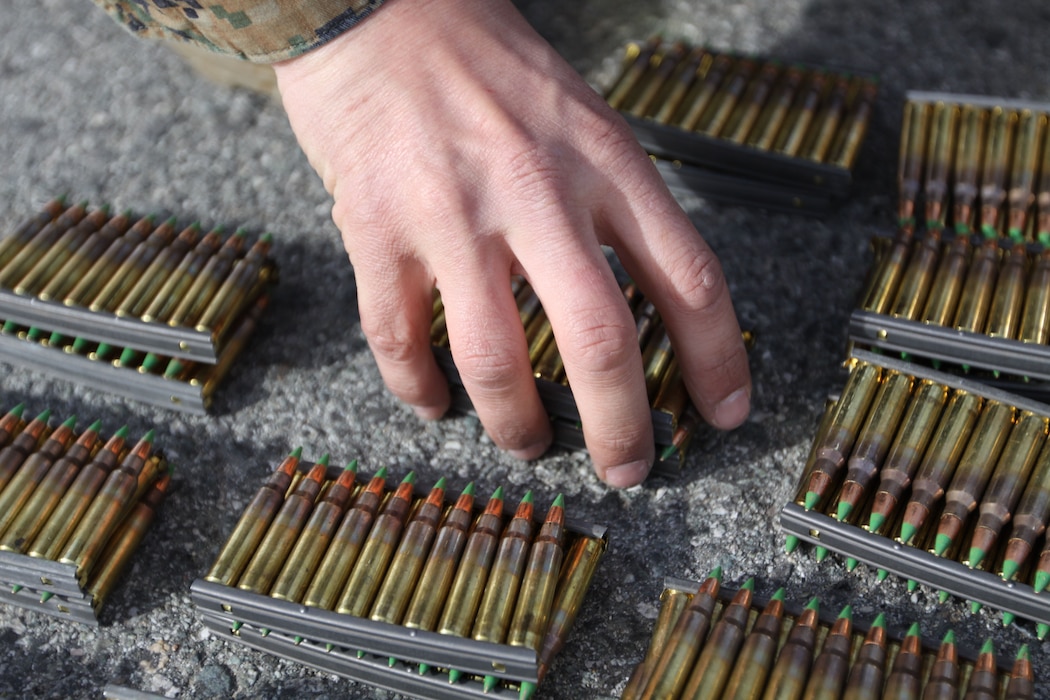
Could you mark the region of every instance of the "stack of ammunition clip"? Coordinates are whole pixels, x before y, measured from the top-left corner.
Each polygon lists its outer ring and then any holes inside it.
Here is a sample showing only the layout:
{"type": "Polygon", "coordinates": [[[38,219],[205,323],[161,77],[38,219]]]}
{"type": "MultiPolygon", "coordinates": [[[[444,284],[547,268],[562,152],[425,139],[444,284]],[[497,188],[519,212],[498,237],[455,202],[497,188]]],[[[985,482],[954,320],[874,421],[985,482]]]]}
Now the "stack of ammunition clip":
{"type": "Polygon", "coordinates": [[[146,532],[165,494],[170,480],[170,470],[162,452],[153,450],[153,431],[148,432],[136,445],[128,446],[124,427],[107,440],[100,435],[98,422],[76,435],[73,417],[52,431],[47,410],[30,421],[23,421],[21,404],[0,419],[0,600],[65,619],[97,624],[99,610],[146,532]]]}
{"type": "Polygon", "coordinates": [[[453,503],[446,502],[444,478],[425,493],[414,494],[414,476],[410,472],[395,489],[387,489],[385,468],[366,482],[357,483],[355,462],[340,471],[329,468],[327,456],[303,471],[298,450],[288,456],[255,495],[207,575],[192,584],[192,596],[206,626],[216,635],[327,671],[421,698],[530,697],[566,639],[606,545],[604,527],[566,523],[560,495],[540,522],[534,519],[531,493],[525,495],[511,518],[503,514],[502,488],[492,495],[483,510],[475,508],[473,484],[467,486],[453,503]]]}
{"type": "MultiPolygon", "coordinates": [[[[651,407],[657,458],[653,472],[671,476],[679,474],[690,442],[702,422],[691,403],[667,334],[659,315],[651,301],[646,300],[634,284],[629,282],[621,287],[636,322],[637,335],[643,358],[648,395],[651,407]]],[[[514,279],[512,286],[525,332],[529,356],[540,397],[551,418],[555,443],[574,449],[584,449],[585,445],[578,412],[548,318],[531,286],[519,277],[514,279]]],[[[452,359],[441,298],[435,294],[431,339],[435,356],[450,382],[454,408],[462,412],[472,412],[473,408],[452,359]]],[[[753,335],[745,332],[745,341],[749,348],[753,343],[753,335]]]]}
{"type": "Polygon", "coordinates": [[[820,560],[830,549],[846,556],[849,569],[860,561],[907,578],[911,588],[922,582],[940,591],[942,600],[952,595],[971,601],[975,608],[985,604],[1003,610],[1005,622],[1017,616],[1037,622],[1040,638],[1050,632],[1050,602],[1044,592],[1050,582],[1050,551],[1045,533],[1050,517],[1050,442],[1047,438],[1050,407],[967,379],[857,350],[849,362],[852,370],[840,396],[826,411],[794,498],[782,511],[781,523],[789,534],[789,551],[802,540],[816,545],[820,560]]]}
{"type": "Polygon", "coordinates": [[[904,115],[899,168],[899,231],[894,238],[877,238],[874,243],[876,257],[860,306],[851,316],[850,339],[857,344],[987,373],[990,381],[1011,380],[1018,391],[1034,395],[1050,377],[1050,189],[1049,106],[987,98],[910,92],[904,115]],[[1035,386],[1024,386],[1031,379],[1042,380],[1035,386]]]}
{"type": "Polygon", "coordinates": [[[659,698],[723,698],[731,700],[758,698],[882,698],[900,700],[907,698],[975,698],[1024,700],[1035,697],[1035,679],[1026,646],[1021,647],[1010,667],[999,665],[992,642],[986,642],[976,655],[958,647],[951,631],[938,643],[929,643],[915,623],[904,635],[888,631],[881,615],[866,627],[855,623],[849,605],[834,620],[821,613],[816,598],[802,608],[784,601],[783,588],[763,603],[754,598],[750,581],[734,593],[722,588],[718,569],[703,584],[667,579],[661,598],[661,607],[646,656],[633,674],[622,696],[624,700],[659,698]]]}
{"type": "Polygon", "coordinates": [[[723,53],[653,40],[643,45],[631,44],[627,49],[622,71],[605,96],[608,103],[623,114],[641,143],[655,157],[658,168],[672,187],[682,187],[714,198],[796,211],[820,212],[848,193],[853,166],[867,130],[878,90],[875,78],[795,65],[784,65],[777,61],[723,53]]]}
{"type": "Polygon", "coordinates": [[[174,217],[158,225],[151,216],[136,219],[127,213],[111,215],[105,206],[89,212],[84,202],[69,206],[59,197],[0,241],[0,359],[142,401],[191,413],[204,413],[216,389],[253,332],[268,299],[268,287],[276,281],[276,266],[269,256],[271,238],[267,233],[251,243],[241,229],[224,239],[220,226],[203,236],[197,223],[178,229],[174,217]]]}

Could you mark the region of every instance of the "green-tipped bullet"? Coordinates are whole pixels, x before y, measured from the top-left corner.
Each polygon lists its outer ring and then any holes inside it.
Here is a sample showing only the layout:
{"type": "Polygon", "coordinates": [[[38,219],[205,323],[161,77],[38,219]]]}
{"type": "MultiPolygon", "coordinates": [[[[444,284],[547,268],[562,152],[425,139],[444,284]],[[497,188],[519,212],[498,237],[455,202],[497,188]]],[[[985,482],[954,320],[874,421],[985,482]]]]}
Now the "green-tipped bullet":
{"type": "Polygon", "coordinates": [[[1050,624],[1044,623],[1038,623],[1036,629],[1037,638],[1041,641],[1045,639],[1050,631],[1050,624]]]}
{"type": "Polygon", "coordinates": [[[293,638],[293,643],[297,646],[301,644],[304,640],[304,638],[296,634],[293,638]]]}
{"type": "Polygon", "coordinates": [[[535,693],[537,685],[530,682],[522,682],[519,691],[519,700],[529,700],[535,693]]]}
{"type": "Polygon", "coordinates": [[[231,627],[231,631],[235,633],[239,631],[243,625],[243,622],[238,621],[234,621],[231,627]]]}
{"type": "Polygon", "coordinates": [[[877,581],[881,582],[886,580],[888,576],[888,571],[881,568],[877,570],[877,581]]]}
{"type": "Polygon", "coordinates": [[[943,604],[947,602],[950,596],[949,592],[943,591],[938,591],[938,603],[943,604]]]}
{"type": "Polygon", "coordinates": [[[900,534],[900,541],[907,545],[914,536],[917,529],[913,524],[906,522],[902,524],[900,534]]]}
{"type": "Polygon", "coordinates": [[[844,501],[840,501],[837,507],[836,518],[840,521],[845,520],[853,510],[852,504],[844,501]]]}
{"type": "Polygon", "coordinates": [[[885,516],[881,514],[877,513],[872,513],[870,518],[868,527],[869,531],[874,532],[878,532],[885,520],[885,516]]]}
{"type": "MultiPolygon", "coordinates": [[[[943,556],[944,552],[951,546],[952,540],[950,536],[943,534],[937,534],[935,541],[934,552],[936,556],[943,556]]],[[[971,568],[974,566],[971,562],[971,568]]]]}
{"type": "Polygon", "coordinates": [[[1041,593],[1050,583],[1050,572],[1041,571],[1037,571],[1034,580],[1033,587],[1036,593],[1041,593]]]}
{"type": "Polygon", "coordinates": [[[397,659],[394,657],[388,657],[388,666],[389,668],[393,668],[397,663],[397,659]]]}
{"type": "Polygon", "coordinates": [[[909,593],[913,592],[917,590],[919,583],[915,580],[909,579],[906,585],[909,593]]]}
{"type": "Polygon", "coordinates": [[[859,564],[859,560],[851,557],[848,557],[846,561],[846,568],[848,572],[853,572],[859,564]]]}
{"type": "Polygon", "coordinates": [[[12,587],[11,592],[12,594],[16,594],[25,587],[23,586],[18,584],[14,584],[12,587]]]}
{"type": "Polygon", "coordinates": [[[807,510],[812,510],[818,504],[820,499],[820,495],[812,491],[808,491],[805,496],[804,503],[804,508],[807,510]]]}
{"type": "Polygon", "coordinates": [[[793,535],[787,535],[784,546],[785,552],[788,554],[790,554],[796,550],[799,545],[801,541],[797,536],[793,535]]]}
{"type": "MultiPolygon", "coordinates": [[[[985,551],[978,547],[972,547],[969,552],[967,563],[970,568],[976,568],[982,561],[985,555],[985,551]]],[[[1004,562],[1004,573],[1006,569],[1006,564],[1010,563],[1008,560],[1004,562]]]]}
{"type": "MultiPolygon", "coordinates": [[[[1004,560],[1001,575],[1004,581],[1008,581],[1012,580],[1016,574],[1020,566],[1019,562],[1011,560],[1004,560]]],[[[971,561],[973,561],[973,555],[971,551],[971,561]]]]}
{"type": "Polygon", "coordinates": [[[43,591],[40,598],[40,603],[44,603],[48,601],[54,594],[48,591],[43,591]]]}
{"type": "Polygon", "coordinates": [[[483,692],[488,693],[492,692],[498,684],[498,678],[490,675],[486,675],[483,680],[483,692]]]}
{"type": "Polygon", "coordinates": [[[971,611],[974,614],[978,613],[983,607],[983,604],[977,601],[971,601],[970,605],[971,611]]]}
{"type": "Polygon", "coordinates": [[[814,554],[815,558],[818,563],[823,562],[829,554],[829,549],[819,545],[815,547],[814,554]]]}
{"type": "Polygon", "coordinates": [[[260,633],[262,637],[266,637],[270,634],[271,630],[268,628],[260,628],[260,633]]]}
{"type": "Polygon", "coordinates": [[[458,683],[462,678],[463,672],[455,669],[450,669],[449,674],[449,683],[454,684],[458,683]]]}
{"type": "Polygon", "coordinates": [[[1003,611],[1002,616],[1002,623],[1004,627],[1010,626],[1016,620],[1016,616],[1014,613],[1007,611],[1003,611]]]}

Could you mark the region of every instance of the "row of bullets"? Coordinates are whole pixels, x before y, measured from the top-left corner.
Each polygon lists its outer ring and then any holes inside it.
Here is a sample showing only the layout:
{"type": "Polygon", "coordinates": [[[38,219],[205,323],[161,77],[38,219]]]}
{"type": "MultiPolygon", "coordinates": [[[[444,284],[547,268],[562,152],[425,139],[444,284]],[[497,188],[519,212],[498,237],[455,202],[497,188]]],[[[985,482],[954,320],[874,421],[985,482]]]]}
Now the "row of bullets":
{"type": "Polygon", "coordinates": [[[1042,345],[1050,341],[1050,247],[1020,242],[1005,245],[1001,239],[976,239],[966,234],[943,239],[938,229],[929,229],[924,236],[899,235],[893,239],[875,239],[876,259],[860,304],[862,310],[930,325],[1042,345]]]}
{"type": "Polygon", "coordinates": [[[836,519],[976,569],[995,572],[1005,580],[1029,583],[1038,594],[1050,585],[1050,547],[1041,547],[1050,517],[1050,443],[1047,439],[1050,408],[1044,411],[1010,405],[1007,401],[855,359],[840,397],[827,409],[802,477],[795,501],[806,509],[824,512],[836,519]]]}
{"type": "Polygon", "coordinates": [[[807,698],[893,699],[962,698],[969,700],[1019,700],[1035,697],[1035,680],[1026,645],[1021,647],[1009,671],[999,670],[992,642],[986,642],[973,662],[961,657],[951,630],[934,650],[924,644],[918,623],[912,625],[902,639],[891,638],[881,613],[864,632],[854,624],[851,606],[847,605],[830,625],[821,619],[816,597],[796,614],[786,610],[784,589],[778,590],[760,610],[754,608],[753,580],[749,580],[729,598],[721,588],[721,569],[715,569],[699,587],[670,582],[661,595],[661,606],[647,653],[628,682],[622,697],[626,700],[657,698],[722,698],[728,700],[807,698]]]}
{"type": "MultiPolygon", "coordinates": [[[[621,288],[635,321],[636,333],[643,360],[645,382],[659,442],[662,431],[661,460],[684,454],[699,422],[691,403],[670,339],[659,314],[651,300],[646,299],[634,282],[625,282],[621,288]]],[[[541,397],[551,416],[579,421],[564,365],[549,319],[532,287],[520,277],[512,279],[512,289],[525,333],[529,360],[539,387],[541,397]]],[[[449,351],[449,342],[445,319],[445,311],[439,294],[435,292],[430,336],[432,344],[442,351],[449,351]]],[[[749,346],[753,344],[753,335],[745,332],[745,341],[749,346]]]]}
{"type": "Polygon", "coordinates": [[[607,103],[628,115],[735,144],[851,170],[870,121],[878,86],[871,77],[857,76],[697,48],[690,48],[678,42],[667,46],[657,37],[643,45],[629,44],[621,73],[606,94],[607,103]]]}
{"type": "MultiPolygon", "coordinates": [[[[112,216],[107,205],[88,211],[86,201],[68,207],[62,196],[49,202],[42,210],[0,241],[0,287],[16,294],[77,308],[207,333],[217,342],[235,327],[237,319],[275,279],[276,267],[269,255],[273,237],[266,233],[249,245],[247,232],[240,228],[224,240],[222,225],[203,234],[197,221],[179,230],[174,216],[157,225],[153,214],[135,219],[128,211],[112,216]]],[[[29,337],[45,343],[62,344],[66,340],[54,333],[44,337],[43,330],[29,329],[29,337]]],[[[114,350],[104,344],[94,352],[106,359],[114,355],[114,350]]]]}
{"type": "MultiPolygon", "coordinates": [[[[406,628],[533,650],[541,661],[540,679],[554,654],[562,645],[605,543],[566,530],[563,498],[559,495],[537,527],[531,492],[527,493],[509,519],[504,516],[503,488],[496,489],[479,514],[475,509],[474,484],[468,484],[452,504],[446,503],[443,477],[423,496],[414,495],[414,473],[410,473],[393,489],[388,489],[385,467],[365,483],[356,481],[356,461],[334,475],[330,473],[327,455],[304,471],[300,468],[301,448],[287,456],[251,500],[204,580],[255,594],[406,628]]],[[[495,674],[484,678],[486,690],[495,687],[501,680],[495,674]]],[[[447,668],[449,682],[461,681],[462,673],[447,668]]],[[[535,684],[522,684],[522,697],[531,695],[535,684]]]]}
{"type": "Polygon", "coordinates": [[[135,445],[128,442],[126,426],[107,439],[101,435],[98,421],[77,435],[73,416],[54,429],[49,426],[50,411],[45,411],[30,420],[23,418],[24,407],[20,404],[0,418],[0,550],[3,554],[0,577],[12,587],[10,600],[24,589],[40,592],[40,605],[55,595],[48,582],[18,573],[35,569],[34,559],[59,563],[87,596],[92,610],[96,614],[150,525],[170,483],[170,468],[162,452],[153,449],[154,432],[149,430],[135,445]]]}
{"type": "Polygon", "coordinates": [[[965,236],[978,230],[983,236],[1050,241],[1050,149],[1046,145],[1049,134],[1047,127],[1049,107],[1045,109],[1027,106],[991,105],[951,95],[935,95],[909,99],[904,110],[898,172],[899,198],[899,219],[904,229],[913,230],[921,199],[926,228],[938,231],[950,226],[965,236]]]}

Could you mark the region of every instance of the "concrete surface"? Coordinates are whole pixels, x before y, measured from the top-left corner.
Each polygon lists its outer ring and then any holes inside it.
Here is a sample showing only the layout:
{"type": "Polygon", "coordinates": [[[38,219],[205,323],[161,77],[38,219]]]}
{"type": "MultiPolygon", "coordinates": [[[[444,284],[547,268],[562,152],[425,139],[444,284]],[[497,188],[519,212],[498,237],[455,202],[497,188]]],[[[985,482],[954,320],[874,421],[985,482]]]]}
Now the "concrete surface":
{"type": "Polygon", "coordinates": [[[608,490],[595,479],[586,455],[557,450],[532,464],[520,464],[496,450],[472,417],[453,417],[426,426],[385,392],[357,324],[354,276],[328,216],[329,198],[298,149],[280,106],[254,94],[213,85],[193,74],[165,47],[132,39],[86,0],[0,3],[0,222],[7,229],[57,192],[140,212],[169,212],[208,223],[240,223],[275,233],[282,280],[254,344],[219,392],[213,416],[192,418],[154,409],[0,364],[0,407],[26,401],[29,410],[101,420],[107,433],[127,422],[134,435],[156,426],[158,442],[176,468],[174,489],[124,582],[112,595],[98,630],[0,605],[0,698],[100,698],[103,685],[113,683],[171,697],[368,698],[391,695],[211,638],[189,605],[188,586],[207,569],[254,488],[288,450],[301,444],[312,459],[330,451],[334,463],[359,458],[365,471],[386,465],[399,476],[414,468],[425,483],[445,474],[455,488],[475,479],[482,494],[503,483],[513,498],[533,487],[541,504],[564,492],[571,515],[610,526],[612,542],[571,639],[540,691],[543,698],[615,698],[646,648],[665,576],[696,578],[720,564],[731,584],[755,575],[761,593],[783,586],[796,602],[818,594],[830,609],[851,602],[866,620],[882,610],[896,629],[918,619],[926,636],[938,639],[950,626],[970,648],[991,636],[1006,654],[1030,642],[1038,675],[1050,677],[1050,653],[1027,623],[1004,630],[991,610],[972,615],[961,601],[938,606],[935,592],[922,588],[910,595],[901,581],[877,582],[869,569],[847,574],[840,559],[817,565],[808,553],[784,554],[776,516],[792,491],[825,396],[840,387],[846,322],[867,264],[868,238],[891,226],[902,94],[914,88],[1050,100],[1050,51],[1044,37],[1050,13],[1043,2],[859,0],[701,0],[534,2],[522,4],[528,17],[594,85],[610,80],[624,42],[659,32],[722,48],[878,72],[884,85],[850,200],[822,221],[690,200],[687,209],[724,264],[743,326],[756,330],[754,412],[745,426],[729,434],[706,432],[694,447],[684,477],[625,491],[608,490]]]}

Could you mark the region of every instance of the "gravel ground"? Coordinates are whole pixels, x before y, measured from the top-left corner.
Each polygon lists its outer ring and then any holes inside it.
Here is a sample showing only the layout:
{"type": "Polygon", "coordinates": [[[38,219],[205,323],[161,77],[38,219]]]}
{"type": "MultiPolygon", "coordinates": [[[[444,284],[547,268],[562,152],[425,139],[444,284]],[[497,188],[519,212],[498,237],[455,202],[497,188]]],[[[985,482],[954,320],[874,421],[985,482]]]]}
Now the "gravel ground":
{"type": "Polygon", "coordinates": [[[0,407],[26,401],[29,410],[101,420],[107,433],[127,422],[134,435],[156,426],[158,442],[176,469],[173,490],[123,583],[114,592],[96,629],[0,605],[0,697],[97,698],[108,682],[170,697],[381,698],[391,694],[214,639],[201,625],[189,600],[189,585],[207,569],[257,484],[297,444],[313,459],[328,451],[336,463],[358,458],[366,471],[386,464],[395,475],[415,469],[426,484],[444,474],[456,488],[473,479],[485,495],[502,483],[513,497],[532,487],[543,504],[564,492],[571,515],[610,527],[611,544],[573,634],[539,693],[546,698],[616,698],[647,645],[664,577],[698,578],[718,564],[732,585],[754,576],[760,593],[786,586],[793,601],[820,595],[829,609],[850,602],[865,620],[883,610],[894,629],[918,620],[929,638],[939,638],[950,626],[971,649],[989,636],[1006,652],[1029,642],[1038,676],[1050,675],[1050,653],[1027,623],[1004,629],[992,610],[973,615],[962,601],[939,605],[934,590],[908,593],[902,581],[879,582],[863,567],[848,575],[839,559],[817,564],[807,552],[785,555],[776,515],[790,496],[826,396],[841,386],[846,324],[868,262],[868,238],[892,226],[895,166],[903,91],[916,88],[1048,100],[1050,55],[1044,34],[1050,12],[1042,2],[858,0],[697,0],[524,2],[526,16],[588,80],[601,87],[613,77],[624,42],[661,32],[698,44],[879,73],[883,88],[850,199],[819,220],[719,205],[693,197],[683,203],[724,264],[742,324],[759,334],[753,354],[754,412],[744,426],[728,434],[705,432],[693,447],[683,476],[624,491],[609,490],[595,479],[587,455],[557,449],[532,464],[519,463],[496,450],[473,417],[452,417],[425,426],[385,391],[357,323],[355,281],[328,215],[329,199],[296,144],[279,104],[253,93],[214,85],[194,74],[167,48],[128,36],[89,2],[36,1],[0,4],[0,209],[5,230],[58,192],[140,212],[171,212],[187,220],[239,223],[275,232],[282,279],[253,344],[218,394],[213,414],[204,419],[174,414],[0,364],[0,407]]]}

